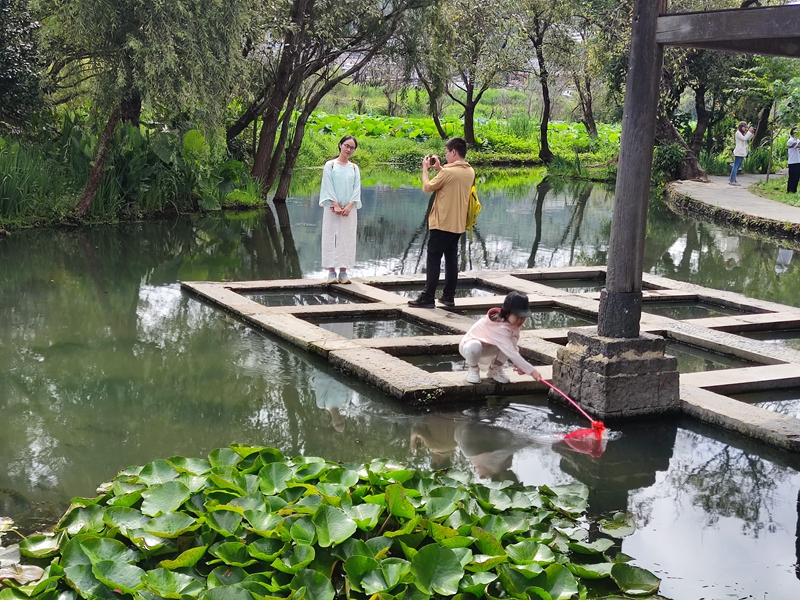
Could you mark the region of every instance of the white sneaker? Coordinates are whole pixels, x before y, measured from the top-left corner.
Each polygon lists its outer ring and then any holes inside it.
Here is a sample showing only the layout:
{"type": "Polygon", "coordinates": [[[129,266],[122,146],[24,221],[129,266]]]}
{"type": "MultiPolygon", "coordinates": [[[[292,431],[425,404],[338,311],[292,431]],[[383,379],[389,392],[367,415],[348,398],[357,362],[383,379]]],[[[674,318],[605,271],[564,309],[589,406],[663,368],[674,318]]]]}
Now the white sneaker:
{"type": "Polygon", "coordinates": [[[505,375],[503,367],[499,365],[493,364],[488,368],[487,376],[497,382],[502,384],[509,383],[510,379],[505,375]]]}
{"type": "Polygon", "coordinates": [[[471,384],[477,384],[481,383],[481,379],[480,368],[477,366],[470,366],[468,369],[467,382],[471,384]]]}

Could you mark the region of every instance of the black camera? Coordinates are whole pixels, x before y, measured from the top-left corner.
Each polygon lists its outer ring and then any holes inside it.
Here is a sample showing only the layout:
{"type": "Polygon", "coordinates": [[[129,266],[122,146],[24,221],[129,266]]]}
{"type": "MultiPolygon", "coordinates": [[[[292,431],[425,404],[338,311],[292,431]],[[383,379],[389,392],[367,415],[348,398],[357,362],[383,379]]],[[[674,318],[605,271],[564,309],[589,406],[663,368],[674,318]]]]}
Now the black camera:
{"type": "Polygon", "coordinates": [[[432,166],[435,164],[435,158],[434,156],[430,156],[429,159],[429,165],[432,166]]]}

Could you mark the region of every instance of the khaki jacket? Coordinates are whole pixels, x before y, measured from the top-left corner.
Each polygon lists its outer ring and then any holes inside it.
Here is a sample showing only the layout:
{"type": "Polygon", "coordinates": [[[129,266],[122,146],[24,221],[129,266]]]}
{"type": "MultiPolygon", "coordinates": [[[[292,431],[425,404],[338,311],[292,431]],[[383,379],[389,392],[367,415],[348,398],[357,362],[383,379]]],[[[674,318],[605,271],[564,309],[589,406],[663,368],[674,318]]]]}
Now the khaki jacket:
{"type": "Polygon", "coordinates": [[[445,164],[442,169],[427,185],[423,185],[423,193],[437,192],[428,220],[429,229],[435,229],[459,234],[465,232],[471,187],[475,179],[474,169],[464,159],[451,163],[445,164]]]}

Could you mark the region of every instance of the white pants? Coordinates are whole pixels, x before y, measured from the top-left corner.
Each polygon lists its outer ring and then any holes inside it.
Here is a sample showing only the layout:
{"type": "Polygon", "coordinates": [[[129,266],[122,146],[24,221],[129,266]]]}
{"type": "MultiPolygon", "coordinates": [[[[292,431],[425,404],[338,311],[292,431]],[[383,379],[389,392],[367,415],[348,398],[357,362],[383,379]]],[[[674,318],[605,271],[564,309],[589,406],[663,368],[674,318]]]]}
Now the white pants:
{"type": "Polygon", "coordinates": [[[496,361],[502,364],[506,362],[507,358],[495,345],[483,344],[477,340],[464,341],[462,340],[459,345],[459,352],[465,359],[467,365],[471,367],[478,366],[488,367],[496,361]]]}
{"type": "Polygon", "coordinates": [[[322,225],[322,268],[327,269],[351,269],[355,263],[356,247],[357,209],[353,208],[347,217],[336,214],[327,205],[324,209],[322,225]]]}

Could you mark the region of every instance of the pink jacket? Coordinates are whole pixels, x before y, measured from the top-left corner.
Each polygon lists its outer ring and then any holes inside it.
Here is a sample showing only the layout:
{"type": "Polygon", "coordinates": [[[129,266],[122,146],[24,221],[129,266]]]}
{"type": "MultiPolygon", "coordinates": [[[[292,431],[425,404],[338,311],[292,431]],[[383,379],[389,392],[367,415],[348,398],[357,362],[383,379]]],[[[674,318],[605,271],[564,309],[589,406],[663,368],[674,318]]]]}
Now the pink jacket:
{"type": "Polygon", "coordinates": [[[500,308],[491,308],[488,313],[473,325],[464,336],[462,343],[474,340],[479,341],[483,344],[496,346],[504,355],[508,357],[519,370],[530,375],[536,368],[528,362],[519,354],[518,345],[520,331],[519,327],[513,326],[506,321],[500,320],[494,321],[491,317],[500,313],[500,308]]]}

